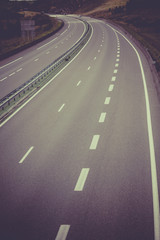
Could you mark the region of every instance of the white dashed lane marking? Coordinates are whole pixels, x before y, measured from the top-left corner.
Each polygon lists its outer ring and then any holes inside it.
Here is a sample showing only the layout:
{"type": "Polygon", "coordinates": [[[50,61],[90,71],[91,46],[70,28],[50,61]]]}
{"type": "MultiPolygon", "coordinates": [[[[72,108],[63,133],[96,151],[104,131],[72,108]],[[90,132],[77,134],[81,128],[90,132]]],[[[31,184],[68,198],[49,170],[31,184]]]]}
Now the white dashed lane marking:
{"type": "Polygon", "coordinates": [[[58,232],[56,237],[55,240],[65,240],[68,234],[70,227],[70,225],[61,225],[58,232]]]}
{"type": "Polygon", "coordinates": [[[116,77],[114,75],[111,80],[111,81],[115,81],[116,79],[116,77]]]}
{"type": "Polygon", "coordinates": [[[81,82],[80,80],[77,84],[78,87],[81,83],[81,82]]]}
{"type": "Polygon", "coordinates": [[[21,68],[16,71],[17,72],[19,72],[23,69],[21,68]]]}
{"type": "Polygon", "coordinates": [[[33,149],[34,147],[33,146],[31,147],[30,148],[19,162],[19,163],[23,163],[24,161],[33,149]]]}
{"type": "Polygon", "coordinates": [[[1,82],[5,80],[6,79],[8,78],[6,77],[4,77],[4,78],[0,80],[1,82]]]}
{"type": "Polygon", "coordinates": [[[110,97],[106,97],[104,104],[107,104],[107,106],[110,102],[111,97],[110,99],[110,97]]]}
{"type": "Polygon", "coordinates": [[[111,83],[108,89],[109,92],[113,91],[114,85],[112,84],[111,83]]]}
{"type": "Polygon", "coordinates": [[[84,185],[85,183],[90,169],[88,168],[82,168],[81,172],[75,187],[74,190],[75,191],[82,191],[84,187],[84,185]]]}
{"type": "Polygon", "coordinates": [[[98,142],[100,137],[100,135],[94,135],[92,139],[92,141],[89,149],[91,150],[95,150],[97,147],[98,142]]]}
{"type": "Polygon", "coordinates": [[[16,73],[14,72],[9,75],[10,76],[12,76],[16,73]]]}
{"type": "Polygon", "coordinates": [[[63,105],[59,108],[58,112],[59,112],[64,108],[65,104],[66,103],[62,104],[63,105]]]}
{"type": "Polygon", "coordinates": [[[101,113],[99,120],[99,123],[101,123],[105,121],[106,116],[106,112],[102,112],[104,113],[101,113]]]}

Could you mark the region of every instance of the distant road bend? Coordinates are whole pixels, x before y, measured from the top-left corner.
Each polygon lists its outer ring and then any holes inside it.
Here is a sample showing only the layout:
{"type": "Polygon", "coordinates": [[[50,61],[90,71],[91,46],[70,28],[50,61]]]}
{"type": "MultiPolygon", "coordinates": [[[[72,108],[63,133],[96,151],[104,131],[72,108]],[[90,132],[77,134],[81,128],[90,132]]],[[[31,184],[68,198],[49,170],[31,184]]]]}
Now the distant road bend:
{"type": "Polygon", "coordinates": [[[67,15],[69,16],[57,16],[65,21],[64,27],[55,35],[40,43],[0,63],[0,98],[2,98],[43,69],[73,46],[83,36],[85,29],[84,21],[88,22],[92,29],[91,35],[83,47],[71,61],[57,73],[55,77],[38,92],[15,112],[6,119],[0,126],[0,157],[1,161],[0,176],[0,187],[1,191],[0,206],[0,239],[31,240],[66,240],[128,240],[160,240],[160,219],[159,202],[160,164],[159,160],[160,152],[160,109],[149,65],[141,50],[119,29],[106,22],[86,17],[67,15]]]}

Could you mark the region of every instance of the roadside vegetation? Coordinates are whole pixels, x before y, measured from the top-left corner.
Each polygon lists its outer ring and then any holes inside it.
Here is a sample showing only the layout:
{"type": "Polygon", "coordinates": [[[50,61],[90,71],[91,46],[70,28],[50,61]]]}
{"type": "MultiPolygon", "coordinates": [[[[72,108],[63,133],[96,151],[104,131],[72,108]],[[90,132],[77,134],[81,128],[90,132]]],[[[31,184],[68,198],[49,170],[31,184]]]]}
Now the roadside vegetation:
{"type": "Polygon", "coordinates": [[[158,72],[160,73],[160,0],[107,0],[102,4],[100,6],[93,9],[89,11],[83,12],[78,11],[79,14],[91,16],[97,18],[102,18],[107,20],[111,20],[117,24],[121,26],[128,32],[136,39],[143,44],[143,46],[147,49],[151,56],[158,72]]]}
{"type": "Polygon", "coordinates": [[[33,43],[48,36],[58,29],[63,23],[44,15],[44,12],[57,13],[61,14],[74,13],[90,16],[97,18],[109,19],[121,26],[131,34],[135,38],[142,43],[149,52],[158,71],[160,74],[160,0],[47,0],[25,1],[20,1],[0,0],[0,59],[8,53],[33,43]],[[31,19],[35,20],[35,34],[34,41],[32,40],[22,39],[20,21],[22,19],[31,19]]]}
{"type": "Polygon", "coordinates": [[[129,15],[124,15],[120,13],[113,16],[112,15],[108,18],[114,21],[114,22],[120,25],[126,30],[145,47],[150,54],[152,58],[158,72],[160,72],[160,15],[157,9],[147,9],[140,11],[140,14],[138,14],[138,11],[134,11],[128,14],[129,15]]]}
{"type": "Polygon", "coordinates": [[[11,55],[27,47],[32,45],[49,36],[56,32],[62,25],[63,23],[60,21],[54,18],[52,18],[42,13],[30,11],[22,11],[16,12],[12,9],[1,9],[0,12],[0,59],[2,59],[11,55]],[[21,21],[23,20],[34,20],[35,24],[34,35],[32,36],[28,34],[26,37],[22,36],[21,29],[21,21]]]}
{"type": "Polygon", "coordinates": [[[89,2],[86,4],[81,8],[76,11],[77,14],[90,15],[95,16],[93,15],[99,14],[103,14],[105,11],[105,13],[109,10],[126,6],[128,0],[106,0],[102,1],[97,1],[97,4],[92,3],[94,2],[89,2]]]}

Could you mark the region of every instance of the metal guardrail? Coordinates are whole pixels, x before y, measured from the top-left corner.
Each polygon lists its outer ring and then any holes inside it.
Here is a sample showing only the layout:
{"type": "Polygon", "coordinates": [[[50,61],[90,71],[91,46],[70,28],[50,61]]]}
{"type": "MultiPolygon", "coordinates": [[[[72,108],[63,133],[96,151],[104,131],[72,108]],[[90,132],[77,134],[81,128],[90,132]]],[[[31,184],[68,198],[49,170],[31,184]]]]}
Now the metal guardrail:
{"type": "Polygon", "coordinates": [[[90,25],[86,22],[82,20],[85,25],[86,29],[86,30],[84,34],[78,42],[70,49],[65,53],[61,55],[58,59],[55,60],[41,71],[39,72],[30,79],[8,94],[0,100],[0,116],[6,109],[10,108],[11,105],[15,105],[16,101],[23,97],[22,96],[22,95],[25,97],[29,95],[33,89],[38,89],[42,86],[41,85],[49,81],[57,72],[58,69],[58,71],[64,66],[78,53],[88,40],[91,34],[92,29],[90,25]]]}

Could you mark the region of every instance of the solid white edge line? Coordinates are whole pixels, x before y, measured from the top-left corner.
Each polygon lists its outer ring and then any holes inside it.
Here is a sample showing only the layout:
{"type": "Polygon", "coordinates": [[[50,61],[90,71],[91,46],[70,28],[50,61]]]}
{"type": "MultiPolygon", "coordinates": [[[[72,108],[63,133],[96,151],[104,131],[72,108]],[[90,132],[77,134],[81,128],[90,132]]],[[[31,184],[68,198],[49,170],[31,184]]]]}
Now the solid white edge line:
{"type": "Polygon", "coordinates": [[[44,47],[57,39],[57,36],[56,38],[52,40],[49,42],[48,42],[40,47],[36,49],[38,50],[44,47]]]}
{"type": "Polygon", "coordinates": [[[74,189],[74,191],[82,191],[84,187],[86,181],[90,168],[82,168],[81,172],[77,181],[76,185],[74,189]]]}
{"type": "Polygon", "coordinates": [[[24,161],[33,149],[34,147],[33,146],[31,147],[30,148],[19,162],[19,163],[23,163],[24,161]]]}
{"type": "Polygon", "coordinates": [[[148,91],[147,87],[146,80],[142,63],[140,56],[137,50],[129,40],[121,33],[117,30],[113,28],[109,25],[107,24],[112,30],[118,32],[131,46],[134,50],[137,56],[140,67],[143,83],[145,96],[146,108],[147,123],[148,133],[149,146],[150,154],[151,171],[152,183],[152,189],[153,203],[153,207],[154,227],[154,236],[155,240],[160,240],[160,219],[159,196],[158,189],[157,172],[155,155],[155,151],[153,135],[152,124],[151,115],[149,98],[148,91]]]}
{"type": "Polygon", "coordinates": [[[61,225],[58,232],[56,237],[55,240],[65,240],[68,234],[70,227],[70,225],[61,225]]]}
{"type": "Polygon", "coordinates": [[[91,24],[92,31],[91,35],[87,42],[86,43],[76,56],[66,65],[48,82],[40,89],[27,101],[19,108],[4,121],[0,124],[0,128],[6,123],[15,115],[26,105],[37,95],[46,87],[61,73],[64,69],[68,67],[68,65],[70,65],[79,55],[88,44],[91,39],[93,35],[93,28],[91,24]]]}
{"type": "Polygon", "coordinates": [[[89,147],[90,150],[95,150],[97,147],[98,142],[100,137],[100,135],[94,135],[92,139],[92,141],[90,145],[90,149],[89,147]]]}
{"type": "Polygon", "coordinates": [[[63,35],[68,29],[65,30],[65,31],[60,34],[61,35],[63,35]]]}
{"type": "Polygon", "coordinates": [[[19,60],[23,58],[24,57],[21,57],[13,61],[9,62],[9,63],[2,66],[0,68],[1,69],[19,60]]]}

